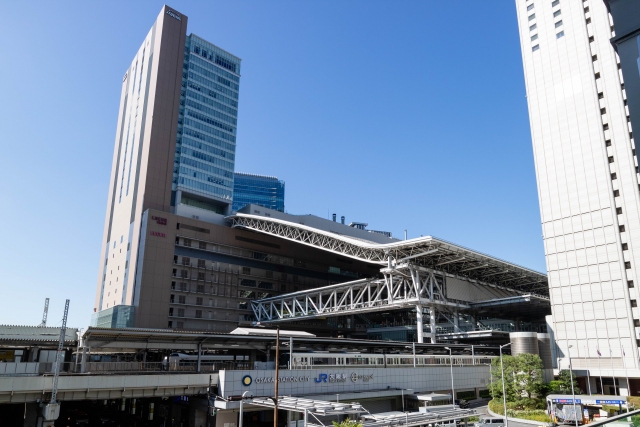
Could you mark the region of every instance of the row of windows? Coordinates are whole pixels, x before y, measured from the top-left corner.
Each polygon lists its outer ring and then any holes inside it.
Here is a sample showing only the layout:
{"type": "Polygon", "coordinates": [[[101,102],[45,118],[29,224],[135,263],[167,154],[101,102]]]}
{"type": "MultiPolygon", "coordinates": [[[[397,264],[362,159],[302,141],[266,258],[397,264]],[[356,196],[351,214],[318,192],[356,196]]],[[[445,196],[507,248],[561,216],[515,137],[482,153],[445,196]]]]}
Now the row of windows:
{"type": "MultiPolygon", "coordinates": [[[[186,165],[205,171],[229,178],[233,177],[233,172],[213,166],[209,165],[187,157],[183,157],[179,160],[181,165],[186,165]]],[[[173,173],[179,173],[176,169],[173,173]]]]}
{"type": "MultiPolygon", "coordinates": [[[[213,71],[234,81],[239,84],[239,77],[226,71],[226,70],[221,69],[210,63],[201,59],[200,57],[196,56],[191,56],[190,59],[195,59],[195,61],[204,66],[206,66],[213,71]]],[[[197,45],[193,50],[198,49],[197,45]]],[[[229,63],[231,61],[225,60],[229,63]]]]}
{"type": "Polygon", "coordinates": [[[215,145],[231,152],[235,154],[235,144],[232,144],[215,137],[204,134],[202,134],[196,130],[185,127],[183,127],[182,134],[190,136],[215,145]]]}
{"type": "Polygon", "coordinates": [[[232,192],[224,189],[200,182],[194,180],[189,178],[182,177],[178,177],[174,183],[190,188],[216,195],[223,199],[232,200],[232,192]]]}
{"type": "Polygon", "coordinates": [[[217,157],[212,156],[199,151],[188,148],[183,145],[179,150],[179,154],[188,156],[208,162],[212,164],[218,165],[230,170],[234,169],[233,163],[228,161],[223,160],[217,157]]]}
{"type": "MultiPolygon", "coordinates": [[[[235,145],[236,140],[235,136],[227,134],[204,124],[196,121],[185,118],[183,124],[191,126],[202,131],[218,137],[220,137],[234,143],[235,145]]],[[[188,110],[187,113],[189,116],[193,116],[192,112],[188,110]]]]}
{"type": "MultiPolygon", "coordinates": [[[[209,97],[203,95],[199,94],[192,90],[187,90],[185,94],[187,97],[192,98],[200,102],[202,102],[229,114],[231,114],[235,119],[237,116],[237,110],[233,108],[227,106],[219,102],[213,100],[208,97],[216,98],[223,97],[210,90],[209,97]]],[[[189,86],[194,83],[189,82],[189,86]]]]}
{"type": "Polygon", "coordinates": [[[237,122],[236,118],[227,115],[211,108],[199,103],[194,100],[188,98],[184,101],[184,105],[197,109],[203,112],[228,122],[235,126],[237,122]]]}
{"type": "Polygon", "coordinates": [[[225,187],[232,188],[232,183],[221,178],[220,177],[212,176],[181,166],[179,171],[179,175],[188,176],[215,184],[225,187]]]}
{"type": "MultiPolygon", "coordinates": [[[[237,93],[206,78],[192,72],[187,73],[189,81],[194,81],[198,82],[208,88],[212,88],[219,92],[232,98],[236,100],[239,98],[237,93]]],[[[237,102],[225,97],[224,102],[237,108],[237,102]],[[225,101],[229,99],[230,102],[225,101]]],[[[183,87],[186,87],[186,83],[183,81],[183,87]]],[[[208,93],[212,92],[209,89],[208,93]]],[[[192,87],[191,84],[188,86],[192,87]]],[[[203,92],[202,90],[199,91],[203,92]]]]}
{"type": "Polygon", "coordinates": [[[235,160],[235,154],[220,149],[212,146],[208,144],[185,137],[180,138],[180,143],[193,147],[199,150],[214,154],[226,159],[233,161],[235,160]]]}
{"type": "MultiPolygon", "coordinates": [[[[186,115],[187,115],[201,121],[229,132],[233,134],[235,132],[235,128],[221,122],[189,109],[186,109],[186,115]]],[[[235,143],[235,138],[233,140],[235,143]]],[[[224,138],[227,139],[229,138],[224,138]]]]}
{"type": "Polygon", "coordinates": [[[228,80],[197,65],[191,63],[189,66],[189,70],[199,74],[200,75],[206,77],[224,85],[236,91],[240,90],[239,89],[239,85],[228,80]]]}

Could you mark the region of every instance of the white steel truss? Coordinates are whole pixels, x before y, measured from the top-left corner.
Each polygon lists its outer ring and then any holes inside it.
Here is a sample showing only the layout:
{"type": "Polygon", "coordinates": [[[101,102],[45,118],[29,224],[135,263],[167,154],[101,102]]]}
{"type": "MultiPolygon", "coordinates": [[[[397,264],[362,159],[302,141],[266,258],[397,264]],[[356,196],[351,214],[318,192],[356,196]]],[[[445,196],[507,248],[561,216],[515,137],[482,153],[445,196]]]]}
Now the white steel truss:
{"type": "Polygon", "coordinates": [[[370,242],[295,223],[274,218],[241,213],[237,213],[227,218],[235,228],[242,228],[292,241],[351,258],[366,262],[384,265],[391,261],[390,267],[410,261],[412,265],[418,266],[462,277],[469,281],[485,283],[510,289],[522,293],[539,295],[548,298],[548,284],[546,275],[430,236],[384,244],[370,242]]]}

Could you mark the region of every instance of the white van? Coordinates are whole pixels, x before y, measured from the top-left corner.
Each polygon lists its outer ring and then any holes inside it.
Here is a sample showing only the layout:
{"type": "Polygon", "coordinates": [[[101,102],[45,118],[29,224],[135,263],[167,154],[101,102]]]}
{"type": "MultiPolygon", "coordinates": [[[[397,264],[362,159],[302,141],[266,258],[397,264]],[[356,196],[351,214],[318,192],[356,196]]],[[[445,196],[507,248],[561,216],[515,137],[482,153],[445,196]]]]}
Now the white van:
{"type": "Polygon", "coordinates": [[[478,422],[474,423],[474,427],[503,427],[505,426],[505,422],[503,418],[493,417],[481,417],[478,422]]]}

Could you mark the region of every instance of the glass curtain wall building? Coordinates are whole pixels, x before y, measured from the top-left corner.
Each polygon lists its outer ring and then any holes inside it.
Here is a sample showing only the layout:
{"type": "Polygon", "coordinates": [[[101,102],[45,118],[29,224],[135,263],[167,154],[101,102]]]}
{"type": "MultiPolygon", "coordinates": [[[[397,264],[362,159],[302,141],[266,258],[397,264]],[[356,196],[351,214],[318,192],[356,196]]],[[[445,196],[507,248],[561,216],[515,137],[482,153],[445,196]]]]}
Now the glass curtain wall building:
{"type": "Polygon", "coordinates": [[[185,48],[175,157],[173,179],[173,191],[177,192],[179,203],[200,207],[224,214],[225,207],[231,203],[233,190],[240,69],[240,59],[210,43],[192,34],[188,36],[185,48]]]}
{"type": "Polygon", "coordinates": [[[249,204],[254,204],[279,211],[284,213],[285,182],[275,177],[243,173],[235,173],[233,204],[232,208],[235,212],[249,204]]]}

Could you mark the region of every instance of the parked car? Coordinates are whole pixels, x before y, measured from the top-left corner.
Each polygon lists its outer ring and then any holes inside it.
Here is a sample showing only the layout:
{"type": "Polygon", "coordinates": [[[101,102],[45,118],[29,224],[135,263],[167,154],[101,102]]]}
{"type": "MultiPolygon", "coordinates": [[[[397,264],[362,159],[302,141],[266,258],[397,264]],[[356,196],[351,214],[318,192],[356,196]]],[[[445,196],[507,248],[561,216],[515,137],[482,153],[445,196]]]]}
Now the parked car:
{"type": "Polygon", "coordinates": [[[469,408],[470,405],[469,402],[463,399],[456,399],[454,403],[460,407],[458,408],[465,409],[469,408]]]}
{"type": "Polygon", "coordinates": [[[504,418],[494,417],[481,417],[478,422],[474,423],[474,427],[503,427],[505,426],[505,422],[504,418]]]}

